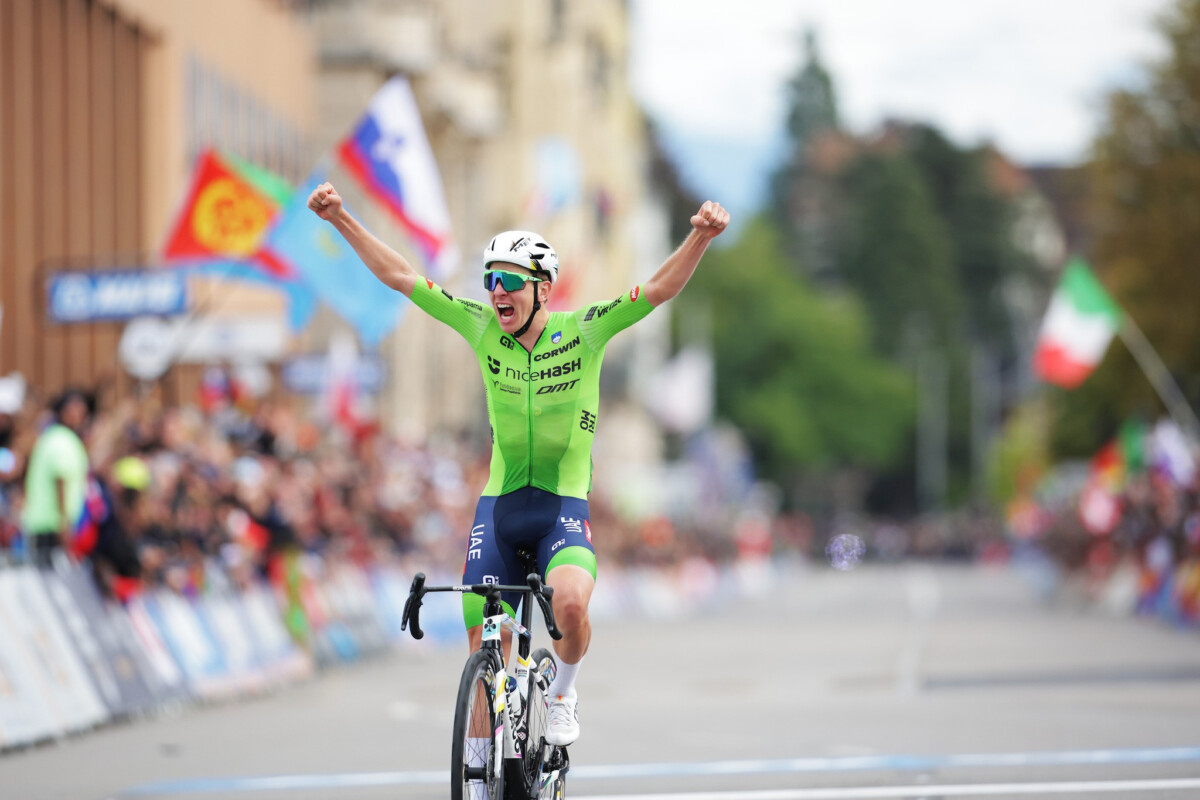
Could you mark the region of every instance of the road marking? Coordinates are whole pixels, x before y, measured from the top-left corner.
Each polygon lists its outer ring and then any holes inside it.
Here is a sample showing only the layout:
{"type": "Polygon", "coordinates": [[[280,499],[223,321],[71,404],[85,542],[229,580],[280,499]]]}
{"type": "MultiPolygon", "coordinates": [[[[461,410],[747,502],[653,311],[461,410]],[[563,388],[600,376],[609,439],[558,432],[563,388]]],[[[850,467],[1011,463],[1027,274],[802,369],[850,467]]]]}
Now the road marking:
{"type": "Polygon", "coordinates": [[[127,789],[117,794],[115,798],[146,796],[205,793],[210,794],[232,792],[353,788],[383,786],[444,784],[449,780],[449,771],[416,771],[410,772],[347,773],[267,776],[260,777],[192,779],[145,784],[127,789]]]}
{"type": "Polygon", "coordinates": [[[1160,780],[1121,780],[1090,782],[1054,782],[1046,783],[934,785],[891,787],[835,788],[807,790],[778,790],[659,794],[589,796],[574,797],[574,800],[729,800],[733,798],[740,800],[852,800],[860,798],[908,798],[982,796],[1005,796],[1039,794],[1098,793],[1133,791],[1168,791],[1200,788],[1200,779],[1164,779],[1160,780]]]}
{"type": "MultiPolygon", "coordinates": [[[[572,766],[570,781],[664,777],[671,778],[853,772],[858,771],[926,771],[953,768],[1152,764],[1190,762],[1200,762],[1200,747],[1110,749],[926,756],[901,755],[706,762],[687,762],[572,766]]],[[[192,779],[144,784],[122,791],[116,797],[300,789],[443,784],[449,780],[447,771],[414,771],[408,772],[347,773],[192,779]]],[[[658,800],[678,800],[702,795],[660,795],[658,800]]],[[[902,797],[919,795],[890,794],[881,797],[902,797]]]]}
{"type": "Polygon", "coordinates": [[[930,624],[940,602],[940,588],[932,571],[927,568],[909,569],[905,576],[905,593],[910,616],[910,621],[904,644],[898,658],[895,680],[895,693],[901,697],[912,698],[922,689],[920,671],[921,655],[927,641],[930,624]]]}
{"type": "Polygon", "coordinates": [[[968,754],[933,756],[896,755],[730,761],[715,762],[642,764],[602,766],[572,766],[571,778],[629,778],[714,776],[719,775],[758,775],[800,773],[866,771],[926,771],[950,768],[1020,767],[1037,766],[1110,765],[1200,761],[1200,747],[1117,749],[1012,753],[968,754]]]}

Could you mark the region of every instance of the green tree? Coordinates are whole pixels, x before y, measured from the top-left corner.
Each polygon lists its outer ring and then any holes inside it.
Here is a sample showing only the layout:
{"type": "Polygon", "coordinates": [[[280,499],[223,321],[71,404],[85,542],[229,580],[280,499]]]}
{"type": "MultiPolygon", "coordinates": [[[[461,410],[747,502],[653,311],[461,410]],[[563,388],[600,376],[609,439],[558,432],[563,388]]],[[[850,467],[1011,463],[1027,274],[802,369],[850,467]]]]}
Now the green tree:
{"type": "Polygon", "coordinates": [[[788,83],[789,109],[786,121],[787,133],[797,155],[802,157],[808,145],[818,134],[840,128],[836,100],[832,78],[820,59],[816,34],[811,28],[804,35],[805,57],[800,69],[788,83]]]}
{"type": "MultiPolygon", "coordinates": [[[[1200,0],[1180,0],[1158,25],[1167,46],[1165,57],[1148,67],[1143,88],[1117,90],[1107,97],[1105,121],[1094,143],[1094,157],[1090,169],[1096,233],[1092,261],[1102,281],[1143,332],[1174,376],[1194,408],[1200,393],[1200,280],[1195,261],[1200,243],[1200,0]]],[[[1162,413],[1159,398],[1123,344],[1115,340],[1097,372],[1076,392],[1054,392],[1054,447],[1058,455],[1082,455],[1091,452],[1131,414],[1162,413]]]]}
{"type": "Polygon", "coordinates": [[[815,31],[808,30],[803,39],[805,52],[800,68],[787,85],[788,111],[786,119],[787,149],[784,162],[771,178],[771,214],[780,224],[788,252],[793,253],[792,268],[798,272],[802,269],[811,275],[824,275],[831,267],[828,237],[833,210],[830,206],[834,194],[830,191],[830,175],[816,163],[814,146],[820,138],[841,129],[832,77],[821,61],[815,31]]]}
{"type": "Polygon", "coordinates": [[[710,252],[684,298],[682,313],[698,313],[696,304],[713,311],[713,338],[717,376],[717,411],[745,432],[763,472],[785,486],[794,486],[798,476],[829,470],[846,469],[877,470],[893,466],[903,452],[912,417],[912,391],[906,374],[871,353],[869,326],[860,304],[850,295],[832,296],[819,294],[794,273],[782,246],[779,230],[763,217],[749,224],[734,247],[710,252]]]}
{"type": "Polygon", "coordinates": [[[1018,250],[1013,234],[1016,208],[991,185],[989,174],[990,150],[983,148],[961,149],[932,126],[917,124],[909,129],[907,150],[922,176],[937,214],[949,239],[951,263],[962,295],[963,331],[974,341],[985,345],[998,356],[1011,357],[1014,353],[1011,317],[1002,292],[1003,284],[1016,273],[1032,274],[1033,266],[1028,257],[1018,250]]]}
{"type": "Polygon", "coordinates": [[[904,154],[869,153],[858,159],[841,177],[839,188],[844,207],[835,238],[837,274],[862,300],[872,322],[875,349],[895,359],[910,360],[917,349],[932,345],[946,349],[956,340],[963,303],[953,265],[950,239],[923,177],[915,162],[904,154]]]}

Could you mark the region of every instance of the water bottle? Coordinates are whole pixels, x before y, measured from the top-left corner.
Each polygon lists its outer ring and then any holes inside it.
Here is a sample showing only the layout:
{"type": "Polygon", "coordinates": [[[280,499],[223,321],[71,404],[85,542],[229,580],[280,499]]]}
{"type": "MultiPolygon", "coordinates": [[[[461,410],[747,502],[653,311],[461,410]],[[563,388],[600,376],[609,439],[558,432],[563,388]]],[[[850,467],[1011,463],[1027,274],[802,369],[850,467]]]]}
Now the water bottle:
{"type": "Polygon", "coordinates": [[[506,681],[506,700],[513,718],[519,718],[522,712],[523,706],[523,694],[519,688],[521,681],[516,677],[509,675],[506,681]]]}

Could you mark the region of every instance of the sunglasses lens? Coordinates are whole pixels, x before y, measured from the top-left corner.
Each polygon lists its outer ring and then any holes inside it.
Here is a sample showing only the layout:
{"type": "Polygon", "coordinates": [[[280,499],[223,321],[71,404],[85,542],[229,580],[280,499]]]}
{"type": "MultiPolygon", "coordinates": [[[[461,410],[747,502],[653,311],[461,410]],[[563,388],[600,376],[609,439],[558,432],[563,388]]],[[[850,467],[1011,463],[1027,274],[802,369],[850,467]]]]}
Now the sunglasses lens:
{"type": "Polygon", "coordinates": [[[493,271],[485,272],[484,277],[485,288],[489,291],[494,291],[498,285],[502,285],[507,292],[515,292],[520,290],[524,287],[526,280],[523,276],[513,273],[497,270],[493,271]]]}

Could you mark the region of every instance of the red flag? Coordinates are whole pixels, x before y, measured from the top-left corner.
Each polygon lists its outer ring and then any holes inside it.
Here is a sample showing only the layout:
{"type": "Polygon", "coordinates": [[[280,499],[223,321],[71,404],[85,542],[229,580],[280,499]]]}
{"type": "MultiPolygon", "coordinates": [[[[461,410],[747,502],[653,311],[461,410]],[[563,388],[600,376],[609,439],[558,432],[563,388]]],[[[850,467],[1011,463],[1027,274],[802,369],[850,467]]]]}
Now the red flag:
{"type": "Polygon", "coordinates": [[[1092,458],[1088,478],[1079,498],[1078,509],[1079,516],[1086,529],[1094,535],[1106,535],[1112,532],[1122,517],[1122,499],[1120,493],[1125,481],[1125,465],[1117,442],[1113,441],[1106,445],[1092,458]]]}
{"type": "MultiPolygon", "coordinates": [[[[257,254],[263,237],[278,208],[273,199],[258,190],[236,170],[223,161],[214,151],[208,150],[198,160],[191,187],[161,254],[167,259],[180,260],[210,259],[216,257],[246,258],[257,254]]],[[[289,277],[287,267],[274,260],[263,259],[265,269],[282,277],[289,277]]]]}

